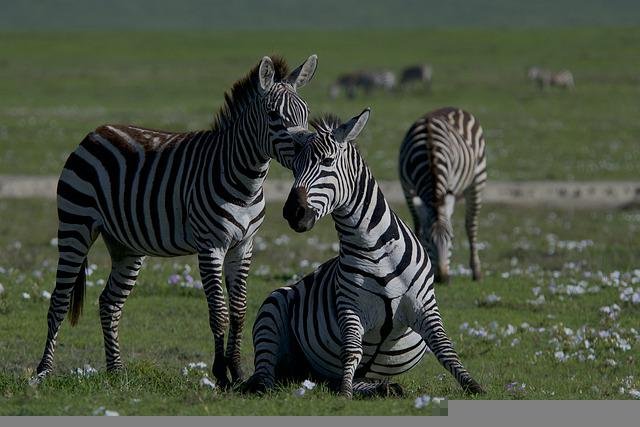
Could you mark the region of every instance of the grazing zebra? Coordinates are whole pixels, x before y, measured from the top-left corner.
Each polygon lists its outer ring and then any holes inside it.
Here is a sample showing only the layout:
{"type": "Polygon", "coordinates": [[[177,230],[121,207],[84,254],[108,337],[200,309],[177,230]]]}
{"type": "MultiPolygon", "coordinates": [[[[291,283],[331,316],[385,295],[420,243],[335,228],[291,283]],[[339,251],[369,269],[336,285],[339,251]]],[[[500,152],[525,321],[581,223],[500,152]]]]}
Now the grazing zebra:
{"type": "Polygon", "coordinates": [[[373,90],[379,88],[388,91],[395,89],[397,83],[395,74],[389,70],[380,70],[376,71],[366,70],[362,70],[344,74],[339,76],[336,81],[330,88],[330,96],[334,99],[338,97],[343,91],[349,99],[354,99],[359,90],[368,95],[373,90]]]}
{"type": "Polygon", "coordinates": [[[433,71],[431,66],[427,64],[422,64],[420,65],[414,65],[407,67],[403,70],[401,74],[400,85],[405,86],[409,85],[413,83],[417,83],[425,85],[427,89],[430,89],[432,81],[433,71]]]}
{"type": "Polygon", "coordinates": [[[426,248],[432,261],[436,266],[436,281],[447,282],[449,277],[449,263],[453,233],[451,221],[456,199],[464,195],[466,203],[465,224],[470,247],[470,264],[474,281],[481,279],[481,269],[477,244],[477,217],[481,206],[482,192],[487,179],[485,145],[482,127],[473,115],[461,109],[448,107],[433,111],[416,121],[409,129],[402,143],[399,158],[400,181],[415,225],[415,231],[426,248]]]}
{"type": "Polygon", "coordinates": [[[531,67],[528,71],[528,75],[529,79],[537,83],[541,90],[547,87],[554,86],[570,89],[576,88],[575,87],[574,79],[572,73],[568,70],[562,70],[558,72],[555,72],[537,67],[531,67]]]}
{"type": "Polygon", "coordinates": [[[272,157],[289,168],[294,152],[291,130],[307,129],[308,107],[296,92],[311,79],[316,69],[317,57],[313,55],[290,74],[283,59],[265,57],[225,95],[225,103],[216,117],[212,130],[181,133],[173,133],[120,125],[104,125],[89,134],[69,157],[62,171],[57,187],[59,260],[55,287],[48,312],[48,333],[43,357],[37,369],[40,379],[52,370],[55,345],[60,325],[71,305],[71,325],[76,323],[82,310],[87,252],[100,233],[111,253],[112,267],[106,286],[99,299],[99,308],[104,338],[107,370],[116,370],[122,367],[118,338],[118,325],[125,300],[133,288],[145,255],[171,257],[196,253],[209,309],[209,323],[214,336],[215,356],[212,371],[221,386],[228,386],[227,366],[234,381],[240,380],[240,342],[246,307],[246,281],[251,260],[253,237],[263,221],[265,205],[262,186],[272,157]],[[230,306],[228,311],[223,291],[223,267],[230,306]],[[225,329],[230,322],[226,353],[224,347],[225,329]]]}
{"type": "Polygon", "coordinates": [[[249,391],[261,391],[271,388],[276,381],[308,375],[327,381],[349,398],[354,391],[385,393],[400,386],[365,382],[362,377],[387,377],[407,371],[418,363],[428,347],[468,393],[482,392],[482,388],[463,367],[445,331],[436,301],[430,259],[418,239],[404,222],[391,210],[370,171],[353,142],[367,122],[369,113],[367,109],[344,125],[332,115],[312,122],[317,131],[299,150],[293,164],[295,181],[282,213],[296,232],[309,231],[320,218],[332,213],[340,243],[339,256],[330,260],[294,285],[276,290],[263,302],[254,325],[255,373],[243,387],[249,391]]]}

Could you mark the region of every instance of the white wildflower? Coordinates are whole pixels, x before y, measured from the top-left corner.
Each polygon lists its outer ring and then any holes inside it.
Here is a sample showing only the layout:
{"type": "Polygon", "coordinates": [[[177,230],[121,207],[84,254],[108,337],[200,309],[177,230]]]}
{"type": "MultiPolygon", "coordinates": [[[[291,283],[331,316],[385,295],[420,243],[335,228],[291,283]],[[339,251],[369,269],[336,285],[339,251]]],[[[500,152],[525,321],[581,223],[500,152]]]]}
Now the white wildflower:
{"type": "Polygon", "coordinates": [[[512,335],[517,332],[517,328],[514,326],[510,324],[509,323],[503,333],[503,336],[508,336],[512,335]]]}
{"type": "Polygon", "coordinates": [[[428,406],[432,399],[429,395],[424,395],[416,398],[414,402],[414,407],[417,409],[421,409],[424,407],[428,406]]]}
{"type": "Polygon", "coordinates": [[[51,296],[51,293],[45,290],[44,289],[41,293],[41,297],[45,299],[50,300],[51,296]]]}
{"type": "Polygon", "coordinates": [[[24,292],[21,295],[22,298],[26,300],[30,299],[31,297],[28,293],[24,292]]]}
{"type": "Polygon", "coordinates": [[[58,245],[58,239],[59,238],[55,237],[51,239],[49,243],[50,243],[50,246],[57,247],[58,245]]]}
{"type": "Polygon", "coordinates": [[[637,399],[640,399],[640,391],[636,389],[632,389],[628,392],[633,398],[637,399]]]}
{"type": "Polygon", "coordinates": [[[215,383],[208,378],[207,376],[203,376],[200,380],[200,386],[205,387],[207,387],[211,389],[215,389],[216,387],[215,383]]]}
{"type": "Polygon", "coordinates": [[[104,415],[107,416],[119,416],[119,414],[118,412],[109,410],[105,410],[104,415]]]}
{"type": "Polygon", "coordinates": [[[499,302],[501,299],[501,297],[493,293],[485,297],[484,302],[488,304],[493,304],[499,302]]]}
{"type": "Polygon", "coordinates": [[[98,371],[94,368],[88,364],[86,364],[81,368],[76,368],[75,370],[71,370],[71,373],[81,377],[88,377],[98,373],[98,371]]]}
{"type": "Polygon", "coordinates": [[[570,357],[563,352],[564,351],[559,350],[554,353],[554,356],[558,361],[563,362],[567,361],[569,358],[570,357]]]}
{"type": "Polygon", "coordinates": [[[294,396],[297,397],[302,397],[305,393],[306,392],[305,388],[301,387],[294,391],[294,396]]]}
{"type": "Polygon", "coordinates": [[[316,387],[316,383],[313,382],[307,379],[303,383],[303,388],[307,389],[308,390],[312,390],[316,387]]]}
{"type": "Polygon", "coordinates": [[[434,405],[439,405],[446,400],[444,397],[434,397],[433,396],[432,401],[434,405]]]}

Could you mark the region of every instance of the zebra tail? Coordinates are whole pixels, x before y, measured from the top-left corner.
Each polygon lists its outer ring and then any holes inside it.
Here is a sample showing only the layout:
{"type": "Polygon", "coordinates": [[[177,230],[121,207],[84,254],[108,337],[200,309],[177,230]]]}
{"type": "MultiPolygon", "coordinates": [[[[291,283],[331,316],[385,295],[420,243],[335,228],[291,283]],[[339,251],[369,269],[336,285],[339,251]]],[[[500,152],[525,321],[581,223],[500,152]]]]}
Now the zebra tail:
{"type": "Polygon", "coordinates": [[[77,276],[71,295],[71,303],[70,324],[74,327],[78,322],[79,318],[82,314],[84,298],[86,291],[86,276],[87,258],[85,257],[80,270],[77,276]]]}

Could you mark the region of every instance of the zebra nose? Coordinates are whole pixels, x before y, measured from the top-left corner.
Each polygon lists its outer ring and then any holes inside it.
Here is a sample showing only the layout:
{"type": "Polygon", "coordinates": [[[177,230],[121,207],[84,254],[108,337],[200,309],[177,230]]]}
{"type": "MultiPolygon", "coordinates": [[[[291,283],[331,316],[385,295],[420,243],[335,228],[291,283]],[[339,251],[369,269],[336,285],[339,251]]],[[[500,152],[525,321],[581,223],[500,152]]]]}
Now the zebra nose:
{"type": "Polygon", "coordinates": [[[307,194],[306,189],[299,187],[291,190],[288,198],[283,208],[283,216],[288,222],[291,228],[298,232],[302,232],[307,231],[313,227],[314,223],[315,215],[313,210],[307,206],[307,194]]]}

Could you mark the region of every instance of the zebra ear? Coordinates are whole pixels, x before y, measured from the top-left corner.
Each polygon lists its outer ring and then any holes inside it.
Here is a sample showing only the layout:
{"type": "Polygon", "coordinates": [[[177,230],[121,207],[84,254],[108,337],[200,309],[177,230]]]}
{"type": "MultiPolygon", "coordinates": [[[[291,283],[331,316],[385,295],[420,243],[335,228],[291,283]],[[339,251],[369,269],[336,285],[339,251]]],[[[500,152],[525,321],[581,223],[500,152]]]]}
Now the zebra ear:
{"type": "Polygon", "coordinates": [[[287,76],[286,81],[293,85],[295,89],[302,87],[308,83],[313,77],[315,73],[317,66],[317,55],[313,54],[306,61],[293,71],[287,76]]]}
{"type": "Polygon", "coordinates": [[[262,58],[260,65],[258,74],[259,76],[259,82],[261,89],[265,92],[269,90],[273,86],[275,73],[274,66],[272,60],[267,56],[262,58]]]}
{"type": "Polygon", "coordinates": [[[364,128],[369,118],[370,112],[370,108],[366,108],[358,116],[354,117],[347,122],[334,129],[332,133],[337,142],[341,145],[345,145],[355,140],[364,128]]]}

